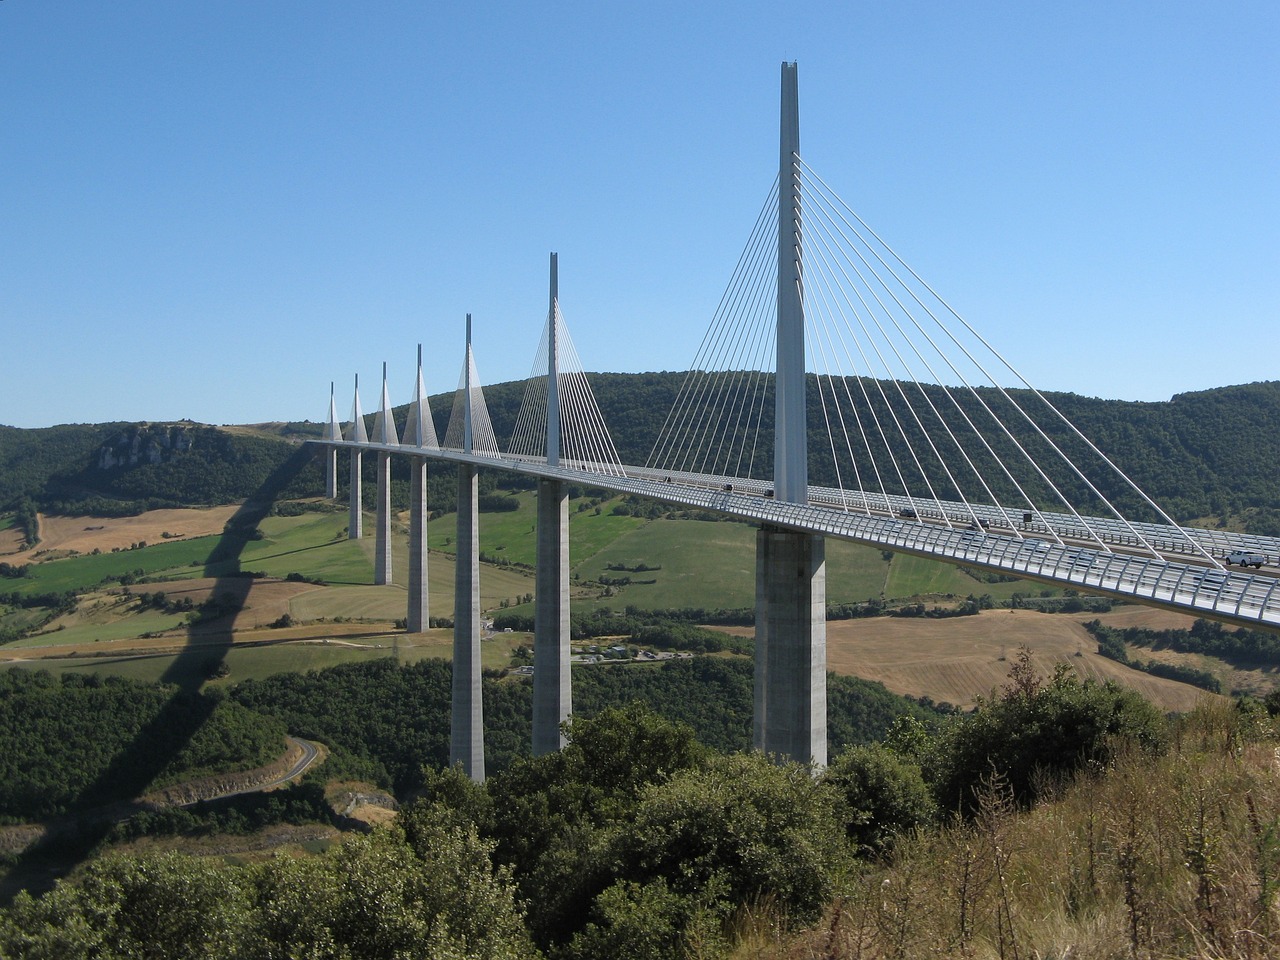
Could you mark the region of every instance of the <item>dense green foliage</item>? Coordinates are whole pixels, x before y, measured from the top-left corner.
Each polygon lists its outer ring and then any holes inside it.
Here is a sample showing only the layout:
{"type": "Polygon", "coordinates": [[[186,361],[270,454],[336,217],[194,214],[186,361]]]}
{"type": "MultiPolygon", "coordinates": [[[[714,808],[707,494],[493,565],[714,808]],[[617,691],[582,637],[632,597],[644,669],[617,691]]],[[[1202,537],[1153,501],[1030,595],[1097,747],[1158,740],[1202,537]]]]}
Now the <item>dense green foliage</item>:
{"type": "MultiPolygon", "coordinates": [[[[36,902],[24,894],[0,918],[0,957],[179,957],[205,954],[252,957],[534,957],[538,948],[553,960],[617,957],[652,960],[729,956],[745,912],[763,908],[779,930],[814,922],[856,879],[858,858],[888,858],[907,837],[938,824],[938,811],[973,812],[982,798],[1007,796],[1031,806],[1043,788],[1128,750],[1126,743],[1153,748],[1161,745],[1165,720],[1139,698],[1059,672],[1047,682],[1033,673],[1025,652],[1011,672],[1008,688],[972,715],[951,717],[934,733],[916,717],[901,712],[881,745],[838,750],[825,773],[747,752],[720,753],[699,743],[692,728],[637,703],[573,717],[565,749],[539,757],[518,756],[481,786],[456,769],[427,768],[418,779],[418,798],[403,810],[397,826],[354,837],[322,856],[240,868],[177,856],[103,859],[36,902]]],[[[384,661],[367,679],[344,669],[304,677],[331,699],[340,692],[335,677],[360,691],[328,706],[333,715],[372,709],[371,690],[402,707],[412,704],[414,669],[384,661]]],[[[235,802],[221,817],[233,831],[306,814],[320,795],[305,785],[288,797],[235,802]]],[[[121,835],[201,831],[219,820],[208,808],[204,820],[160,814],[121,835]]],[[[592,675],[661,676],[661,669],[631,667],[585,671],[592,675]]],[[[386,724],[386,710],[364,723],[386,724]]]]}
{"type": "MultiPolygon", "coordinates": [[[[536,941],[555,955],[567,957],[680,957],[683,944],[696,933],[711,951],[725,923],[742,904],[771,900],[783,914],[796,918],[813,917],[824,904],[847,861],[836,795],[800,765],[775,765],[759,755],[707,753],[684,724],[673,724],[645,708],[633,706],[572,721],[567,748],[558,753],[521,761],[486,784],[489,807],[469,800],[464,809],[481,813],[481,826],[497,840],[495,856],[511,865],[520,893],[539,906],[528,918],[536,941]]],[[[446,799],[439,788],[428,796],[433,803],[446,799]]]]}
{"type": "Polygon", "coordinates": [[[304,859],[284,858],[240,868],[214,860],[173,854],[134,859],[110,857],[91,864],[77,883],[61,883],[38,901],[24,894],[0,918],[0,957],[29,960],[106,960],[239,958],[257,960],[293,957],[315,960],[518,960],[535,957],[506,876],[492,869],[489,846],[471,830],[435,825],[421,817],[411,842],[402,832],[389,829],[351,839],[323,856],[304,859]]]}
{"type": "MultiPolygon", "coordinates": [[[[1070,420],[1179,522],[1215,516],[1257,533],[1280,535],[1280,482],[1272,466],[1280,460],[1280,381],[1241,385],[1179,395],[1159,403],[1111,401],[1058,393],[1046,395],[1070,420]]],[[[62,426],[29,431],[0,426],[0,485],[12,510],[29,497],[46,509],[107,513],[151,505],[229,502],[249,495],[276,464],[287,458],[295,443],[186,423],[171,425],[104,424],[62,426]],[[102,467],[104,450],[126,464],[102,467]]],[[[597,399],[623,462],[644,464],[686,374],[589,374],[597,399]]],[[[500,444],[510,435],[523,397],[523,381],[487,386],[486,400],[500,444]]],[[[429,506],[439,512],[451,508],[453,470],[437,465],[429,472],[429,506]]],[[[1146,508],[1118,483],[1103,479],[1100,490],[1136,519],[1146,508]]],[[[393,500],[407,503],[408,466],[405,458],[393,458],[393,500]]],[[[1076,441],[1062,423],[1051,417],[1041,423],[1047,435],[1070,452],[1076,441]]],[[[449,393],[430,399],[438,434],[443,436],[453,399],[449,393]]],[[[772,463],[772,436],[766,424],[754,446],[758,464],[772,463]]],[[[809,468],[812,483],[834,483],[834,468],[817,456],[809,468]]],[[[924,407],[920,424],[902,408],[893,410],[908,432],[935,427],[924,407]]],[[[1069,497],[1083,508],[1092,494],[1072,479],[1061,480],[1069,497]]],[[[504,487],[527,485],[527,480],[481,476],[482,494],[489,494],[500,481],[504,487]]],[[[318,470],[299,479],[297,492],[314,493],[321,485],[318,470]]],[[[822,436],[826,429],[820,405],[810,404],[811,431],[822,436]]],[[[950,496],[948,479],[942,471],[929,478],[942,497],[950,496]]],[[[992,391],[980,391],[984,403],[998,410],[1005,401],[992,391]]],[[[961,416],[940,394],[932,398],[938,410],[961,416]]],[[[980,421],[978,398],[964,398],[974,409],[964,411],[980,421]]],[[[865,395],[886,404],[878,389],[869,389],[865,395]]],[[[863,397],[862,389],[851,386],[848,396],[863,397]]],[[[494,508],[511,509],[495,499],[487,502],[494,508]]],[[[396,410],[401,426],[407,408],[396,410]]],[[[883,422],[889,411],[876,410],[883,422]]],[[[871,412],[859,410],[865,423],[871,412]]]]}
{"type": "MultiPolygon", "coordinates": [[[[1126,637],[1133,630],[1137,635],[1169,632],[1165,631],[1150,631],[1140,628],[1115,629],[1104,626],[1099,620],[1086,622],[1085,626],[1098,642],[1098,653],[1137,670],[1157,676],[1193,685],[1214,693],[1221,693],[1221,682],[1212,672],[1181,664],[1156,661],[1144,661],[1130,657],[1126,637]]],[[[1147,637],[1148,642],[1154,645],[1161,642],[1147,637]]],[[[1172,632],[1188,634],[1181,630],[1172,632]]]]}
{"type": "Polygon", "coordinates": [[[842,817],[847,835],[858,853],[877,857],[889,850],[897,837],[932,823],[936,816],[936,804],[917,763],[880,742],[851,748],[837,757],[824,773],[824,780],[837,790],[843,803],[842,817]]]}
{"type": "MultiPolygon", "coordinates": [[[[1197,619],[1189,630],[1176,629],[1156,630],[1134,627],[1117,630],[1105,627],[1096,620],[1084,624],[1099,641],[1100,647],[1105,643],[1111,652],[1116,653],[1118,646],[1129,645],[1207,655],[1241,666],[1280,666],[1280,635],[1270,631],[1228,628],[1215,621],[1197,619]]],[[[1122,659],[1117,655],[1112,659],[1122,659]]]]}
{"type": "MultiPolygon", "coordinates": [[[[1177,395],[1167,402],[1150,403],[1103,400],[1062,393],[1045,394],[1075,425],[1179,522],[1212,516],[1228,518],[1257,533],[1280,535],[1280,482],[1273,465],[1280,461],[1280,380],[1177,395]]],[[[686,374],[592,375],[591,382],[623,462],[646,463],[652,444],[686,374]]],[[[888,390],[898,420],[909,433],[936,427],[929,419],[935,414],[920,403],[921,423],[904,410],[899,394],[888,390]]],[[[1053,441],[1086,462],[1090,461],[1061,422],[1049,416],[1040,423],[1053,441]]],[[[1143,508],[1130,493],[1108,479],[1100,489],[1130,515],[1137,516],[1143,508]]],[[[772,437],[767,425],[755,440],[756,463],[772,464],[772,437]]],[[[833,483],[833,466],[815,455],[810,464],[811,483],[833,483]]],[[[1069,498],[1079,506],[1090,502],[1090,493],[1078,481],[1063,479],[1069,498]]],[[[961,413],[942,397],[939,388],[925,387],[936,409],[958,419],[961,413]]],[[[820,404],[810,403],[810,434],[821,437],[827,433],[820,404]]],[[[982,423],[978,399],[964,396],[965,413],[982,423]]],[[[929,478],[944,499],[950,482],[940,470],[929,478]]],[[[994,391],[983,390],[981,399],[999,412],[1005,404],[994,391]]],[[[878,405],[886,402],[874,387],[866,392],[878,405]]],[[[852,385],[848,395],[862,398],[862,389],[852,385]]],[[[861,422],[872,422],[867,410],[860,409],[861,422]]],[[[816,397],[819,390],[811,377],[810,394],[816,397]]],[[[881,423],[887,419],[887,410],[877,409],[881,423]]],[[[852,413],[846,412],[846,422],[856,422],[852,413]]],[[[973,454],[980,461],[986,453],[973,454]]]]}
{"type": "MultiPolygon", "coordinates": [[[[440,768],[448,764],[452,667],[443,660],[424,660],[401,666],[393,658],[239,683],[230,690],[230,697],[256,712],[280,719],[292,734],[326,743],[334,753],[330,769],[369,779],[407,796],[422,785],[424,767],[440,768]]],[[[589,718],[609,708],[640,700],[668,719],[688,724],[703,744],[722,752],[751,749],[752,664],[744,658],[697,657],[654,665],[598,666],[573,671],[574,715],[589,718]]],[[[833,750],[880,739],[901,714],[933,719],[934,713],[871,682],[831,675],[828,680],[828,735],[833,750]]],[[[531,733],[531,685],[525,681],[484,679],[486,769],[500,772],[528,752],[531,733]]]]}
{"type": "Polygon", "coordinates": [[[136,797],[147,790],[207,773],[252,768],[275,761],[284,750],[284,725],[217,696],[109,677],[67,675],[59,679],[44,672],[9,670],[0,672],[0,817],[26,820],[136,797]]]}
{"type": "Polygon", "coordinates": [[[109,841],[126,841],[149,836],[180,836],[246,835],[276,824],[337,823],[338,819],[325,799],[323,784],[306,780],[269,792],[250,792],[212,800],[196,802],[190,806],[174,806],[142,811],[117,824],[108,836],[109,841]]]}
{"type": "Polygon", "coordinates": [[[0,488],[5,499],[12,498],[14,507],[21,499],[43,497],[53,476],[88,464],[101,446],[128,426],[120,423],[105,423],[93,425],[67,425],[38,429],[22,429],[0,425],[0,488]]]}
{"type": "MultiPolygon", "coordinates": [[[[1167,402],[1151,403],[1103,400],[1062,393],[1045,394],[1091,440],[1179,522],[1217,516],[1257,533],[1280,535],[1280,482],[1272,466],[1280,460],[1280,380],[1178,395],[1167,402]]],[[[657,436],[687,374],[681,373],[591,374],[589,380],[622,461],[647,464],[657,436]]],[[[511,433],[523,396],[523,381],[485,387],[486,402],[500,443],[511,433]]],[[[867,395],[883,406],[886,396],[908,433],[936,427],[925,404],[921,406],[921,422],[906,412],[896,391],[867,390],[867,395]]],[[[1053,441],[1085,462],[1092,460],[1061,421],[1048,415],[1040,424],[1053,441]]],[[[1101,481],[1100,491],[1135,519],[1147,508],[1121,484],[1108,479],[1101,481]]],[[[756,464],[772,464],[772,433],[767,423],[753,440],[756,464]]],[[[835,470],[829,458],[814,456],[810,465],[810,481],[823,484],[835,483],[835,470]]],[[[1079,507],[1091,502],[1092,493],[1075,478],[1054,478],[1079,507]]],[[[431,399],[438,432],[442,437],[453,396],[439,395],[431,399]]],[[[809,404],[811,435],[826,435],[821,405],[809,404]]],[[[937,410],[961,417],[935,387],[925,387],[937,410]]],[[[929,478],[941,497],[949,497],[950,480],[938,469],[929,478]]],[[[432,509],[448,509],[449,489],[433,486],[432,509]]],[[[1006,404],[998,393],[979,390],[982,402],[999,411],[1006,404]]],[[[966,414],[981,422],[979,399],[965,397],[966,414]]],[[[862,397],[862,389],[851,385],[848,396],[862,397]]],[[[868,409],[858,410],[863,422],[871,422],[868,409]]],[[[987,458],[985,451],[972,451],[976,461],[987,458]]],[[[1034,489],[1039,480],[1029,476],[1024,483],[1034,489]]],[[[849,463],[840,464],[845,476],[852,476],[849,463]]],[[[810,391],[815,398],[819,391],[811,376],[810,391]]],[[[853,411],[845,411],[846,421],[855,423],[853,411]]],[[[888,410],[874,411],[884,423],[888,410]]],[[[999,470],[987,470],[988,477],[1000,476],[999,470]]],[[[922,448],[921,436],[910,438],[922,448]]]]}
{"type": "Polygon", "coordinates": [[[984,785],[995,783],[1007,788],[1018,802],[1029,805],[1037,801],[1041,790],[1066,780],[1076,771],[1090,764],[1105,764],[1124,743],[1154,750],[1161,745],[1164,729],[1163,718],[1153,706],[1136,693],[1109,682],[1104,684],[1081,680],[1063,663],[1047,683],[1035,674],[1025,647],[1010,672],[1010,682],[1001,697],[981,702],[975,712],[945,725],[937,738],[922,755],[923,765],[940,806],[945,811],[973,813],[984,785]]]}
{"type": "MultiPolygon", "coordinates": [[[[267,477],[298,450],[297,444],[191,424],[116,424],[70,425],[32,430],[0,427],[0,490],[15,509],[25,498],[34,501],[45,511],[57,513],[88,513],[104,516],[134,513],[159,507],[231,503],[249,497],[260,489],[267,477]]],[[[318,468],[312,465],[279,492],[294,496],[312,496],[324,483],[318,468]]]]}

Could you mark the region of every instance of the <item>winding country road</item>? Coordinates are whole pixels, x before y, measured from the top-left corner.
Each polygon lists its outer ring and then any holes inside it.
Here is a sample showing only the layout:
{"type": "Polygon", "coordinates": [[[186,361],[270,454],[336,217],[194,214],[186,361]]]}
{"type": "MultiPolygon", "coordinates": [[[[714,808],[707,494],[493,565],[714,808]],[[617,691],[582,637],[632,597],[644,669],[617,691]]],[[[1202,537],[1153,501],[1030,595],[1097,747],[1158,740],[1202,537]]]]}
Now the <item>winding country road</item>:
{"type": "Polygon", "coordinates": [[[213,792],[208,796],[178,805],[185,807],[192,806],[204,800],[213,800],[250,793],[266,791],[286,784],[299,777],[321,757],[320,747],[311,742],[286,734],[287,741],[301,751],[301,756],[289,769],[279,776],[269,781],[256,783],[248,786],[213,792]]]}

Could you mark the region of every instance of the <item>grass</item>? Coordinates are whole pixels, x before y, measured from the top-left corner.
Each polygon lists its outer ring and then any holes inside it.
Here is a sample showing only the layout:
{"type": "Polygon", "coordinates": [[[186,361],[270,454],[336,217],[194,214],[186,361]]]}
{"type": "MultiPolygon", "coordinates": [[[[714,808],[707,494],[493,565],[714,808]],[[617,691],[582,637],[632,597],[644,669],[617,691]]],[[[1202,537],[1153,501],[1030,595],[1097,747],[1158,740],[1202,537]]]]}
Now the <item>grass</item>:
{"type": "Polygon", "coordinates": [[[240,565],[242,569],[260,571],[268,575],[283,578],[292,573],[333,583],[372,583],[374,571],[369,553],[363,547],[363,541],[348,540],[345,534],[346,514],[307,514],[297,517],[269,517],[258,524],[264,539],[249,542],[241,552],[240,565]]]}
{"type": "Polygon", "coordinates": [[[40,608],[11,608],[0,604],[0,628],[20,630],[25,630],[42,621],[46,615],[46,611],[40,608]]]}
{"type": "MultiPolygon", "coordinates": [[[[371,643],[367,646],[289,644],[279,646],[231,648],[221,658],[230,667],[230,673],[224,682],[263,678],[281,673],[320,669],[349,662],[376,659],[393,655],[393,644],[389,641],[380,648],[371,643]]],[[[186,657],[179,662],[180,654],[157,654],[144,656],[54,659],[24,662],[13,666],[46,670],[54,674],[113,675],[143,682],[158,682],[163,676],[172,682],[195,685],[203,681],[208,673],[206,662],[199,657],[186,657]],[[183,676],[174,676],[169,672],[177,662],[183,676]]],[[[216,660],[217,656],[211,653],[209,659],[216,660]]]]}
{"type": "Polygon", "coordinates": [[[988,583],[976,579],[957,566],[907,554],[894,554],[885,588],[886,597],[892,599],[944,595],[967,596],[988,594],[997,599],[1007,599],[1015,593],[1039,594],[1045,587],[1026,581],[988,583]]]}
{"type": "MultiPolygon", "coordinates": [[[[438,629],[412,636],[391,632],[384,635],[363,636],[357,641],[233,645],[220,656],[211,651],[208,658],[178,653],[39,659],[7,665],[12,669],[41,669],[55,674],[112,675],[144,682],[157,682],[163,677],[169,681],[197,684],[204,680],[211,661],[222,659],[231,671],[226,677],[211,683],[224,685],[247,679],[261,679],[282,673],[316,670],[352,662],[361,662],[395,656],[403,662],[414,662],[424,659],[452,659],[452,630],[438,629]],[[168,673],[177,663],[183,676],[168,673]]],[[[517,646],[532,643],[529,633],[497,633],[481,640],[481,666],[487,669],[501,669],[510,665],[512,653],[517,646]]]]}
{"type": "MultiPolygon", "coordinates": [[[[392,586],[373,586],[374,519],[367,517],[367,536],[357,542],[346,538],[344,511],[264,518],[258,526],[263,538],[245,543],[239,557],[212,571],[206,561],[223,538],[214,536],[154,543],[144,548],[35,564],[32,577],[14,583],[25,592],[85,591],[110,577],[139,572],[157,580],[208,576],[240,569],[283,579],[292,573],[327,584],[290,597],[285,608],[297,622],[364,620],[392,629],[393,622],[405,616],[408,545],[404,529],[392,531],[392,586]]],[[[569,504],[575,610],[633,605],[642,609],[694,607],[751,608],[754,604],[755,527],[728,521],[650,520],[613,512],[621,497],[596,503],[582,498],[569,504]],[[655,581],[612,588],[609,597],[593,582],[604,576],[655,581]],[[646,572],[609,571],[610,563],[633,567],[641,563],[657,569],[646,572]]],[[[887,563],[880,549],[827,539],[827,598],[830,603],[860,602],[883,596],[890,599],[942,594],[1003,596],[1040,590],[1025,583],[985,584],[948,565],[900,554],[887,563]]],[[[480,583],[482,608],[533,612],[524,599],[535,591],[532,565],[536,543],[536,491],[513,494],[518,510],[480,514],[482,552],[512,565],[482,564],[480,583]]],[[[152,610],[120,616],[111,602],[87,598],[59,631],[22,641],[21,648],[83,644],[92,655],[94,641],[125,640],[180,627],[183,617],[152,610]]],[[[451,513],[429,523],[428,589],[433,617],[453,616],[455,518],[451,513]]],[[[253,675],[297,669],[372,655],[358,650],[318,651],[294,645],[229,654],[253,675]]],[[[170,655],[118,667],[130,675],[160,675],[172,660],[170,655]]],[[[7,625],[42,615],[38,611],[7,611],[2,621],[7,625]]],[[[449,655],[448,651],[434,654],[404,649],[402,656],[449,655]]],[[[99,669],[101,657],[93,667],[72,663],[67,669],[99,669]]]]}
{"type": "Polygon", "coordinates": [[[886,593],[888,575],[892,566],[884,560],[880,549],[829,538],[826,543],[827,571],[827,598],[829,603],[844,603],[859,602],[879,597],[886,593]]]}
{"type": "MultiPolygon", "coordinates": [[[[657,520],[637,528],[606,546],[588,561],[574,569],[584,579],[630,576],[634,580],[656,580],[653,584],[634,583],[617,589],[614,597],[596,598],[593,605],[619,607],[631,605],[646,609],[690,607],[748,608],[755,604],[755,529],[743,523],[657,520]],[[608,570],[610,562],[632,567],[640,563],[661,569],[635,573],[608,570]]],[[[832,603],[857,602],[880,596],[885,592],[887,565],[878,549],[828,538],[827,545],[827,600],[832,603]]]]}
{"type": "Polygon", "coordinates": [[[205,563],[220,537],[204,537],[152,544],[139,549],[65,558],[33,564],[27,577],[12,581],[11,590],[25,596],[48,593],[82,592],[100,584],[109,578],[128,573],[145,576],[167,575],[177,578],[206,576],[205,563]]]}
{"type": "Polygon", "coordinates": [[[1249,715],[1226,702],[1206,705],[1175,722],[1172,749],[1159,757],[1131,751],[1106,770],[1088,771],[1057,790],[1053,800],[1027,812],[1015,809],[998,785],[986,787],[980,812],[973,822],[956,821],[900,839],[891,858],[850,880],[817,926],[734,955],[769,960],[803,956],[880,958],[1051,957],[1091,960],[1122,957],[1260,958],[1280,956],[1280,844],[1280,800],[1274,770],[1277,735],[1274,720],[1249,715]]]}
{"type": "MultiPolygon", "coordinates": [[[[536,491],[523,491],[512,497],[521,504],[517,511],[481,512],[479,524],[482,550],[487,554],[532,567],[536,560],[536,491]]],[[[599,513],[584,499],[572,500],[569,505],[570,541],[570,566],[576,567],[593,557],[620,537],[644,525],[646,521],[640,518],[612,513],[613,507],[623,501],[617,496],[598,505],[599,513]]],[[[456,513],[448,513],[429,523],[428,543],[432,549],[452,554],[456,549],[456,513]]]]}
{"type": "Polygon", "coordinates": [[[185,615],[168,613],[156,610],[149,610],[131,614],[125,618],[96,623],[86,622],[62,629],[31,636],[7,645],[7,649],[25,649],[56,645],[89,644],[99,640],[106,641],[136,638],[143,634],[178,629],[185,624],[185,615]]]}
{"type": "Polygon", "coordinates": [[[582,606],[636,606],[644,609],[717,606],[746,607],[754,605],[754,529],[742,523],[652,520],[615,539],[584,562],[574,566],[574,575],[584,579],[630,576],[634,580],[655,580],[653,584],[634,583],[618,590],[616,597],[601,597],[582,606]],[[636,574],[608,570],[609,563],[633,566],[642,561],[655,570],[636,574]]]}

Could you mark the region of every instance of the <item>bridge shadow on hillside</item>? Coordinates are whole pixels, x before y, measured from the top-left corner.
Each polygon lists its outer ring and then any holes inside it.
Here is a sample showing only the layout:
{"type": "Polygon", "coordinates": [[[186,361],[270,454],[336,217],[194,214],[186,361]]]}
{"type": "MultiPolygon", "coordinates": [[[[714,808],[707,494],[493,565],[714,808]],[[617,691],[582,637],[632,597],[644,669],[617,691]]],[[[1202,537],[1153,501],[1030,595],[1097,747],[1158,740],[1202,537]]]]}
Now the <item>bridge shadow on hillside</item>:
{"type": "MultiPolygon", "coordinates": [[[[217,701],[198,692],[206,679],[218,674],[230,649],[235,616],[244,605],[254,582],[240,566],[241,555],[282,490],[314,459],[314,449],[305,444],[280,464],[232,517],[205,562],[205,574],[215,579],[211,595],[228,613],[208,622],[189,625],[187,643],[159,680],[174,687],[174,693],[132,743],[119,752],[100,777],[80,795],[87,799],[98,797],[137,797],[145,794],[160,773],[184,750],[213,712],[217,701]]],[[[64,818],[51,826],[44,837],[18,856],[0,884],[0,905],[8,905],[21,889],[44,893],[60,877],[88,859],[130,809],[128,804],[114,803],[86,816],[64,818]]]]}

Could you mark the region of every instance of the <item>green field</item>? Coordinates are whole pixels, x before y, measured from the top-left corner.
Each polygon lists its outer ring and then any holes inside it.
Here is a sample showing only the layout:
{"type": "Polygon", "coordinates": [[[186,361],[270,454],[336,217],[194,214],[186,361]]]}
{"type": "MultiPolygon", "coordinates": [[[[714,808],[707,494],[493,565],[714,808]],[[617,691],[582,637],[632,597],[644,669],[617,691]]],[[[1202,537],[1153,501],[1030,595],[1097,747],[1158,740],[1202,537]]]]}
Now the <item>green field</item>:
{"type": "MultiPolygon", "coordinates": [[[[392,539],[393,585],[373,586],[374,518],[366,519],[366,536],[357,542],[347,539],[344,511],[264,518],[259,525],[260,538],[243,543],[240,554],[211,565],[210,556],[225,543],[222,536],[156,543],[140,549],[55,560],[33,565],[31,577],[13,581],[13,588],[25,594],[82,591],[126,574],[138,578],[134,592],[148,590],[146,583],[251,571],[282,579],[294,574],[324,582],[289,599],[288,611],[297,623],[363,620],[388,625],[406,615],[407,532],[397,526],[392,539]]],[[[584,499],[570,503],[571,549],[574,609],[750,608],[754,605],[755,527],[732,521],[650,520],[613,512],[621,497],[597,503],[584,499]],[[606,585],[600,579],[630,577],[631,583],[606,585]]],[[[1008,597],[1016,592],[1039,593],[1042,587],[1024,582],[985,583],[954,566],[828,538],[827,543],[827,598],[829,603],[856,603],[879,597],[892,601],[946,595],[1008,597]]],[[[532,613],[533,563],[536,544],[536,492],[512,494],[520,509],[480,514],[481,553],[500,562],[481,565],[481,603],[484,610],[532,613]]],[[[10,649],[128,639],[182,627],[183,615],[150,610],[123,615],[116,598],[88,599],[55,630],[11,644],[10,649]]],[[[387,654],[370,643],[362,647],[287,644],[233,648],[226,656],[235,676],[260,676],[387,654]]],[[[429,594],[432,617],[453,617],[455,515],[449,514],[430,521],[429,594]]],[[[154,680],[177,661],[183,670],[193,658],[168,655],[126,660],[94,657],[65,663],[57,669],[105,671],[154,680]]],[[[40,620],[42,610],[0,609],[0,625],[13,628],[40,620]]],[[[447,648],[401,645],[400,656],[450,655],[447,648]]],[[[486,646],[486,666],[505,666],[506,645],[486,646]]]]}
{"type": "MultiPolygon", "coordinates": [[[[286,517],[268,517],[258,524],[264,539],[251,541],[244,546],[240,558],[240,568],[283,578],[291,572],[337,584],[372,584],[374,572],[372,560],[373,541],[371,524],[365,523],[369,536],[360,541],[348,540],[345,533],[347,515],[343,513],[325,513],[286,517]]],[[[393,542],[393,548],[398,545],[407,559],[407,548],[400,537],[393,542]]]]}
{"type": "Polygon", "coordinates": [[[630,604],[645,609],[691,607],[748,607],[754,605],[754,529],[744,524],[724,522],[653,520],[618,537],[585,562],[575,567],[574,573],[582,579],[630,577],[633,581],[654,580],[652,584],[636,582],[616,589],[614,598],[603,597],[593,604],[621,608],[630,604]],[[641,563],[655,569],[643,572],[612,571],[607,568],[610,563],[633,567],[641,563]]]}
{"type": "Polygon", "coordinates": [[[154,633],[181,628],[186,622],[183,615],[163,612],[156,610],[148,610],[135,613],[126,618],[101,623],[87,622],[25,638],[8,644],[6,649],[28,649],[54,645],[67,645],[137,638],[146,633],[154,633]]]}
{"type": "Polygon", "coordinates": [[[28,576],[10,582],[6,588],[25,596],[50,593],[82,592],[103,583],[107,578],[128,573],[141,577],[189,578],[217,575],[206,570],[206,562],[220,538],[210,536],[151,544],[144,548],[66,558],[32,564],[28,576]]]}
{"type": "MultiPolygon", "coordinates": [[[[485,553],[509,562],[533,567],[536,559],[536,491],[523,491],[511,497],[521,504],[517,511],[481,512],[479,520],[481,548],[485,553]]],[[[622,502],[622,497],[615,497],[593,508],[587,500],[571,501],[569,507],[570,537],[570,563],[575,569],[622,536],[648,522],[640,518],[612,513],[614,506],[622,502]]],[[[431,549],[451,553],[456,550],[456,513],[448,513],[430,522],[428,539],[431,549]]]]}
{"type": "MultiPolygon", "coordinates": [[[[71,673],[115,675],[146,682],[166,681],[196,685],[204,680],[211,661],[224,660],[230,670],[228,675],[211,683],[224,685],[247,679],[261,679],[281,673],[324,669],[338,664],[393,657],[407,663],[429,658],[452,658],[452,630],[438,629],[409,639],[401,634],[374,635],[341,642],[286,642],[212,649],[206,658],[196,653],[106,657],[55,658],[23,661],[7,668],[46,670],[55,674],[71,673]],[[179,676],[170,672],[177,663],[179,676]]],[[[514,647],[532,642],[529,633],[495,633],[481,641],[481,666],[487,669],[501,669],[509,666],[514,647]]]]}
{"type": "Polygon", "coordinates": [[[934,595],[977,596],[987,594],[997,599],[1009,599],[1014,593],[1037,594],[1048,588],[1026,581],[1017,581],[989,583],[975,579],[959,567],[907,554],[895,554],[891,567],[885,592],[887,598],[908,598],[934,595]]]}

